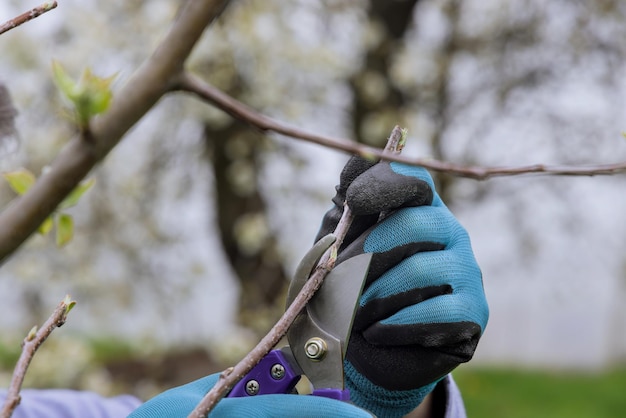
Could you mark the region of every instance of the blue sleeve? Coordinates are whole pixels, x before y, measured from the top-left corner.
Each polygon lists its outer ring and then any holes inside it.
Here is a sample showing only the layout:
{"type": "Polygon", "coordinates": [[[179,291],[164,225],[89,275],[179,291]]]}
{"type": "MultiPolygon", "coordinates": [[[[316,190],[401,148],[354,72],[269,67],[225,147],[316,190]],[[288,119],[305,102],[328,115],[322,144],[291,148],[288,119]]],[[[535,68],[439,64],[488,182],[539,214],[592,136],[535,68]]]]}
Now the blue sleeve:
{"type": "MultiPolygon", "coordinates": [[[[124,418],[142,403],[139,399],[129,395],[125,395],[107,398],[91,392],[78,391],[62,389],[48,389],[42,390],[26,389],[20,392],[22,399],[11,418],[15,418],[124,418]]],[[[7,391],[0,391],[0,405],[4,403],[7,391]]]]}

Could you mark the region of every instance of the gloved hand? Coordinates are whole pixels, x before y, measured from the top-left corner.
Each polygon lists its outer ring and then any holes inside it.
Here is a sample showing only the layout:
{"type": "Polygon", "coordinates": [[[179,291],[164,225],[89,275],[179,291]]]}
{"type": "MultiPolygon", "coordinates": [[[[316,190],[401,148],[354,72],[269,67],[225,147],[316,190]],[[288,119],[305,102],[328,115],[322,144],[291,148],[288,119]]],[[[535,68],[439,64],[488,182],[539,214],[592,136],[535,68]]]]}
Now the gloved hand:
{"type": "Polygon", "coordinates": [[[355,156],[344,167],[334,200],[335,206],[325,216],[317,239],[333,231],[342,213],[344,199],[356,216],[339,253],[338,262],[365,252],[374,253],[366,283],[355,318],[344,367],[352,401],[380,417],[400,417],[417,407],[439,381],[459,364],[470,360],[488,320],[488,309],[483,289],[481,272],[474,258],[468,235],[436,193],[431,176],[422,168],[387,162],[374,163],[355,156]]]}
{"type": "MultiPolygon", "coordinates": [[[[229,418],[233,417],[252,418],[274,417],[279,418],[291,418],[295,417],[304,418],[334,417],[339,418],[371,418],[371,414],[346,402],[314,396],[302,396],[282,394],[240,398],[223,398],[209,415],[210,418],[229,418]]],[[[153,418],[157,417],[178,418],[186,418],[218,380],[220,374],[214,374],[185,385],[171,389],[153,398],[130,414],[128,418],[153,418]]]]}

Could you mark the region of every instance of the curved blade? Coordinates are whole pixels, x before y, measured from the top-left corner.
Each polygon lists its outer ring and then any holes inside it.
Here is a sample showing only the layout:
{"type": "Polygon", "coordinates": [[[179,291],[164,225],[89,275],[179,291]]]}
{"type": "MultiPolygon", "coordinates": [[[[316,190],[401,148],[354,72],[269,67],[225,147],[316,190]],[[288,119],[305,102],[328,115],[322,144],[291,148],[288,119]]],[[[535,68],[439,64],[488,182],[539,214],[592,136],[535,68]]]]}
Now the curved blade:
{"type": "Polygon", "coordinates": [[[359,300],[371,262],[372,254],[368,253],[347,259],[329,273],[321,287],[308,304],[307,310],[310,317],[325,331],[339,339],[342,344],[342,355],[345,356],[348,341],[359,300]]]}
{"type": "Polygon", "coordinates": [[[319,240],[305,255],[300,262],[297,268],[288,290],[286,303],[286,307],[289,307],[308,279],[312,271],[316,266],[321,257],[330,247],[336,240],[336,236],[332,234],[328,234],[319,240]]]}
{"type": "Polygon", "coordinates": [[[307,307],[296,319],[288,331],[287,336],[291,350],[297,363],[316,389],[327,388],[344,388],[343,362],[352,325],[359,299],[367,274],[372,254],[362,254],[345,261],[331,271],[316,294],[312,298],[307,307]],[[306,349],[307,343],[313,339],[322,340],[325,348],[323,357],[311,358],[306,349]]]}

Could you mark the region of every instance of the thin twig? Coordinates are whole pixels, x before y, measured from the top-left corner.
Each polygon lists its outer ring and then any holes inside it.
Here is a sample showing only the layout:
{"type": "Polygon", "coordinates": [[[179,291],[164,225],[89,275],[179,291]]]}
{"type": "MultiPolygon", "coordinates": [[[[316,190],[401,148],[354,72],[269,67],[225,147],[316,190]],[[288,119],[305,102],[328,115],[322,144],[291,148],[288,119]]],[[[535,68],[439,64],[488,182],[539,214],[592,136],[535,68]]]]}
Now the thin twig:
{"type": "Polygon", "coordinates": [[[57,7],[57,1],[47,1],[42,4],[6,22],[0,26],[0,35],[25,23],[40,16],[41,15],[57,7]]]}
{"type": "Polygon", "coordinates": [[[434,159],[420,158],[413,158],[400,155],[384,156],[382,150],[357,143],[348,139],[321,135],[312,133],[293,127],[262,114],[222,92],[189,73],[185,73],[179,80],[178,88],[182,91],[189,92],[210,103],[237,119],[245,122],[265,132],[269,131],[289,137],[295,138],[366,157],[376,157],[423,167],[434,171],[443,172],[457,176],[481,180],[501,176],[509,176],[525,174],[539,174],[581,176],[608,175],[626,172],[626,160],[615,163],[588,165],[554,165],[538,164],[514,167],[494,167],[466,166],[434,159]]]}
{"type": "MultiPolygon", "coordinates": [[[[354,218],[349,206],[344,203],[344,209],[341,217],[333,233],[336,237],[336,241],[323,255],[311,275],[285,312],[272,328],[252,350],[236,365],[223,371],[220,375],[219,380],[190,414],[188,418],[204,418],[232,388],[238,382],[267,355],[286,334],[289,328],[300,313],[322,284],[325,277],[334,268],[337,258],[337,254],[354,218]]],[[[384,152],[385,156],[400,153],[404,145],[405,137],[405,132],[396,125],[391,134],[384,152]]]]}
{"type": "Polygon", "coordinates": [[[63,301],[58,305],[52,314],[42,326],[41,328],[33,327],[24,340],[22,346],[22,351],[13,373],[12,378],[2,410],[0,412],[0,418],[9,418],[12,414],[14,410],[19,404],[21,399],[20,394],[21,387],[28,368],[37,350],[52,332],[56,328],[61,326],[65,323],[69,311],[73,308],[76,303],[68,294],[63,301]]]}

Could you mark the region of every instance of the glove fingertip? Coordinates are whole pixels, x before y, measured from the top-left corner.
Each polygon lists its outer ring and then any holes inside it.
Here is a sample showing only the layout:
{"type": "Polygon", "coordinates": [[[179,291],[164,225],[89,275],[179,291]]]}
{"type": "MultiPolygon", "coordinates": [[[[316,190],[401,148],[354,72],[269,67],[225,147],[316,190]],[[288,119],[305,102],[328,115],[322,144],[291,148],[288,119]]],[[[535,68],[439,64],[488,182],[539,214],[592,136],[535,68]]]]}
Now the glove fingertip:
{"type": "Polygon", "coordinates": [[[343,194],[347,188],[351,185],[354,180],[369,169],[376,164],[376,161],[371,161],[358,156],[352,156],[348,161],[344,167],[340,175],[340,183],[337,187],[338,194],[343,194]]]}
{"type": "Polygon", "coordinates": [[[389,165],[392,171],[397,174],[402,176],[413,177],[423,181],[427,183],[434,191],[435,187],[433,179],[429,172],[424,168],[420,166],[411,165],[403,163],[397,162],[391,162],[389,165]]]}
{"type": "Polygon", "coordinates": [[[361,215],[377,213],[408,206],[417,206],[430,205],[433,199],[433,186],[422,179],[397,173],[391,169],[389,163],[379,163],[354,180],[346,192],[346,200],[355,215],[361,215]]]}

